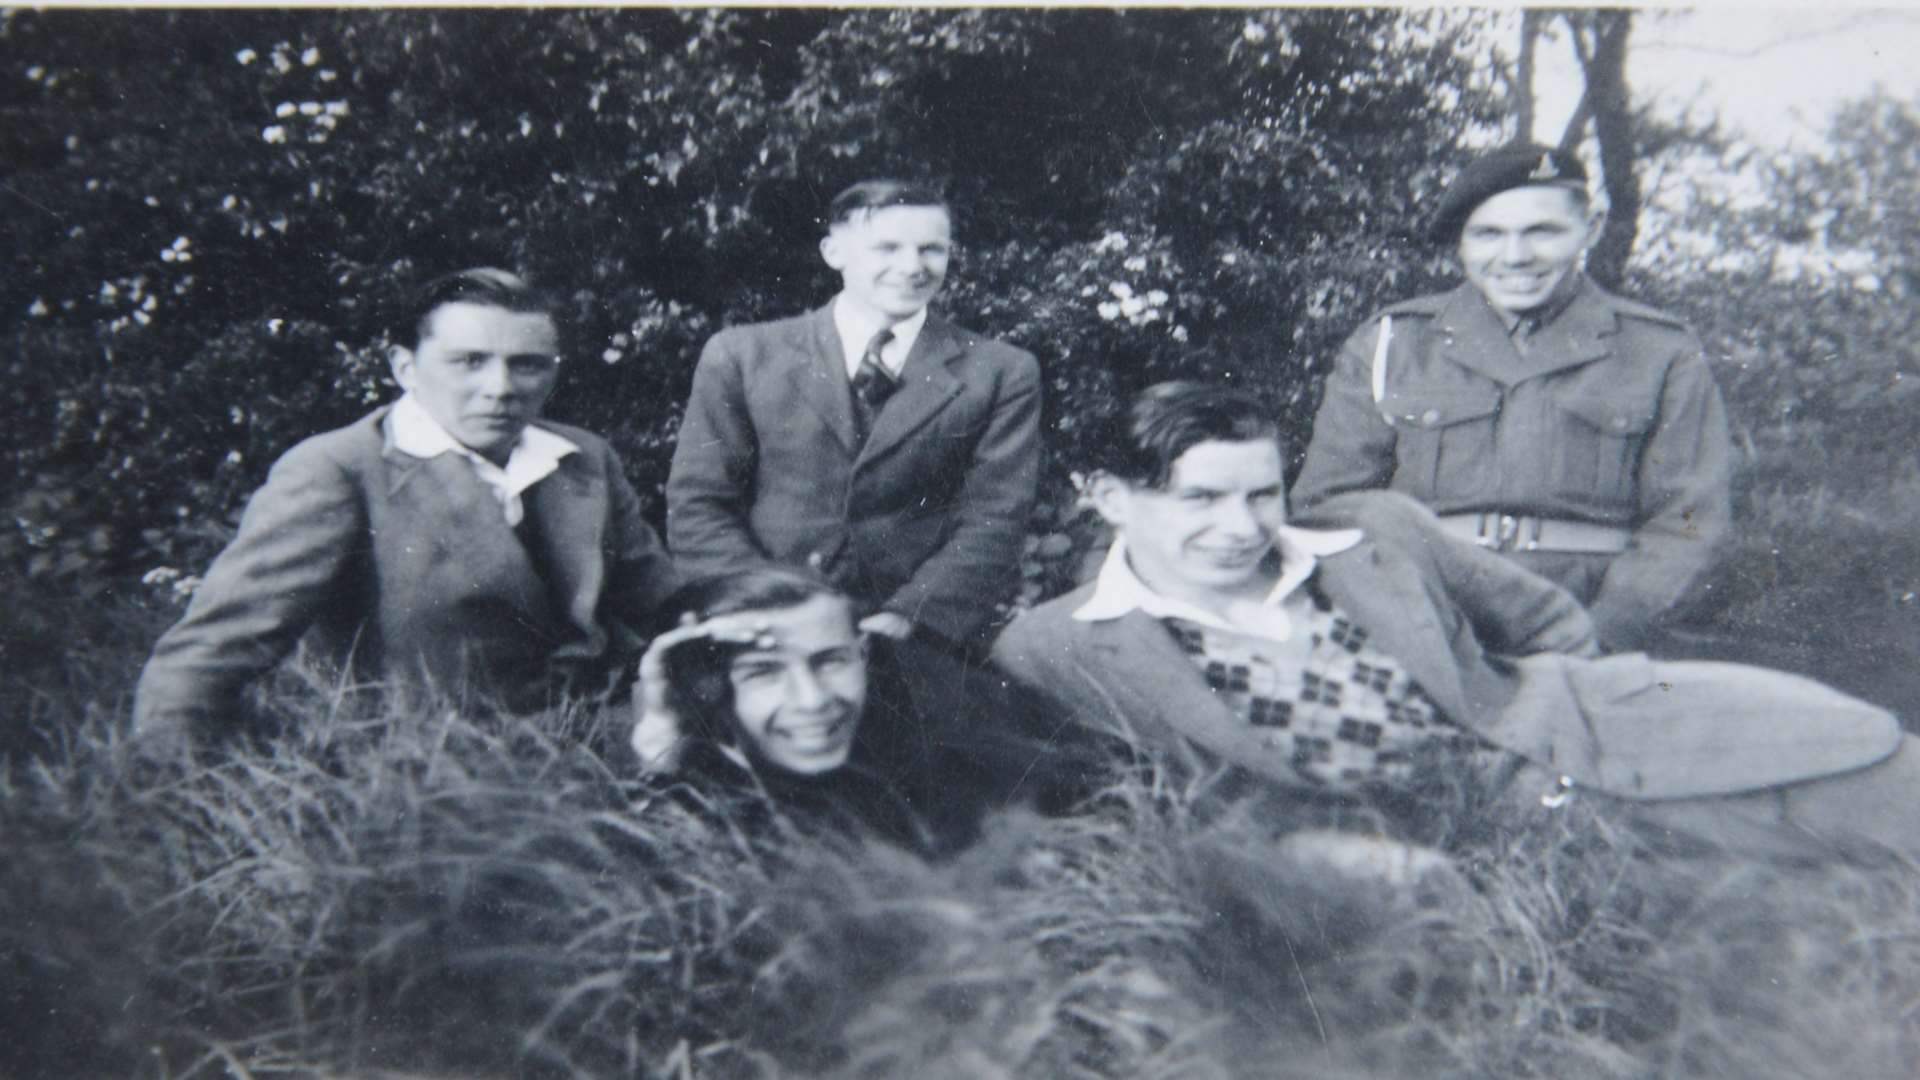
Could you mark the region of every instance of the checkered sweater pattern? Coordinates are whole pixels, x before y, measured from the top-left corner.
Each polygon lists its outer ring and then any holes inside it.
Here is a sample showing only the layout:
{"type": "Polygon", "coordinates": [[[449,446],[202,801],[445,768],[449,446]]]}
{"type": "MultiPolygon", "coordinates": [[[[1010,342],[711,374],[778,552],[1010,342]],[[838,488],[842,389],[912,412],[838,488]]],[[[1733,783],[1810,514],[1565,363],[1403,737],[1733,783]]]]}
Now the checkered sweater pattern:
{"type": "Polygon", "coordinates": [[[1399,781],[1409,776],[1414,750],[1438,738],[1465,749],[1478,741],[1445,718],[1395,659],[1367,645],[1367,632],[1336,608],[1305,605],[1287,641],[1228,631],[1173,617],[1161,621],[1198,667],[1217,697],[1259,732],[1276,754],[1285,756],[1307,786],[1345,790],[1367,783],[1399,781]]]}

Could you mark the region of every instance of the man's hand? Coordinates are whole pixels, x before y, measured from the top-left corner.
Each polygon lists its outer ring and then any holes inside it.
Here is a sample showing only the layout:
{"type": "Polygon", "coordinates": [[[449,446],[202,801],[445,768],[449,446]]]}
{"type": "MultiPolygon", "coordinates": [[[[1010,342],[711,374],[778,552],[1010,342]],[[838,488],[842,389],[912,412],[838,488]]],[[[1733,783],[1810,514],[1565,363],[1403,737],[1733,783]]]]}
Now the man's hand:
{"type": "Polygon", "coordinates": [[[639,664],[638,682],[633,697],[635,724],[629,742],[645,771],[663,773],[675,770],[685,749],[686,734],[679,711],[675,704],[666,666],[666,655],[682,643],[702,638],[745,645],[759,645],[766,636],[765,624],[724,616],[714,620],[700,621],[693,612],[683,613],[678,626],[653,638],[639,664]]]}
{"type": "Polygon", "coordinates": [[[896,641],[904,640],[910,636],[914,628],[913,622],[905,616],[890,611],[880,611],[861,620],[858,625],[860,632],[883,636],[896,641]]]}

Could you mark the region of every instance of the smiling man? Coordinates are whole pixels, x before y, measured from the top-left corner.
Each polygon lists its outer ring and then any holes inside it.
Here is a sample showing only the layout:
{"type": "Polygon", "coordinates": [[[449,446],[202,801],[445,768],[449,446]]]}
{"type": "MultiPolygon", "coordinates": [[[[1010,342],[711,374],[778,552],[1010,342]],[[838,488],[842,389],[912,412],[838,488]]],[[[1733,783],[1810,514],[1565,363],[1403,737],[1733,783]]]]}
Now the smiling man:
{"type": "MultiPolygon", "coordinates": [[[[972,723],[965,742],[949,742],[915,705],[905,669],[926,646],[857,630],[852,600],[809,574],[784,568],[759,568],[698,578],[664,602],[665,610],[679,613],[677,624],[654,638],[641,662],[630,743],[644,769],[758,787],[788,811],[803,810],[837,824],[867,828],[929,855],[950,851],[970,839],[989,804],[1013,800],[1020,789],[1039,790],[1044,745],[995,733],[993,723],[972,723]]],[[[994,686],[978,680],[979,698],[944,702],[945,709],[984,721],[999,721],[1012,709],[994,686]]]]}
{"type": "Polygon", "coordinates": [[[820,254],[842,279],[836,299],[809,315],[724,330],[709,342],[698,364],[667,487],[669,543],[680,563],[703,574],[777,563],[812,570],[855,599],[862,629],[898,640],[914,637],[963,654],[984,651],[983,635],[997,608],[1017,586],[1020,543],[1037,485],[1040,389],[1033,356],[947,322],[927,310],[945,280],[952,253],[951,213],[937,192],[898,181],[866,181],[841,192],[831,203],[820,254]]]}
{"type": "Polygon", "coordinates": [[[249,503],[237,535],[210,567],[184,618],[160,638],[138,684],[135,730],[155,740],[225,733],[233,726],[239,689],[282,659],[309,630],[319,657],[400,686],[430,686],[453,696],[486,695],[515,710],[534,710],[561,696],[605,695],[639,655],[655,604],[677,584],[658,536],[641,520],[638,499],[606,442],[578,428],[536,420],[560,377],[560,340],[549,297],[507,271],[478,268],[435,280],[420,289],[392,331],[391,368],[403,396],[348,427],[309,439],[284,454],[249,503]]]}
{"type": "Polygon", "coordinates": [[[1174,382],[1147,390],[1089,464],[1088,498],[1117,534],[1095,582],[1019,616],[996,642],[992,658],[1013,682],[1044,702],[1046,715],[1111,733],[1201,771],[1227,765],[1294,792],[1355,799],[1395,790],[1440,752],[1481,771],[1515,813],[1591,792],[1657,831],[1766,854],[1821,855],[1868,840],[1913,854],[1920,847],[1920,751],[1886,712],[1799,677],[1738,665],[1651,661],[1640,653],[1597,658],[1590,617],[1561,589],[1481,547],[1450,535],[1428,510],[1398,494],[1375,492],[1332,497],[1301,527],[1287,521],[1279,430],[1261,402],[1228,388],[1174,382]]]}
{"type": "Polygon", "coordinates": [[[1655,641],[1661,618],[1705,571],[1730,524],[1731,443],[1722,402],[1696,337],[1676,318],[1604,292],[1582,273],[1584,255],[1600,233],[1605,214],[1590,202],[1583,166],[1572,155],[1534,144],[1503,147],[1470,163],[1450,187],[1433,217],[1434,240],[1453,247],[1467,281],[1456,289],[1391,306],[1349,339],[1330,373],[1301,474],[1292,493],[1296,508],[1306,510],[1341,492],[1378,488],[1400,491],[1430,506],[1451,533],[1502,553],[1569,590],[1590,609],[1606,648],[1639,649],[1655,641]]]}

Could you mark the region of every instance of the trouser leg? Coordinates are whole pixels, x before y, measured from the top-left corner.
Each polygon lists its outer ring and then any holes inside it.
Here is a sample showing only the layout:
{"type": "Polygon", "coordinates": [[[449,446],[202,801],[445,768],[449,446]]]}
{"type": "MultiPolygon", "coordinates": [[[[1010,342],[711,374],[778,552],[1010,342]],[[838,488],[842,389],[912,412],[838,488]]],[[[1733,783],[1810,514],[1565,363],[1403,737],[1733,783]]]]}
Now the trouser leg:
{"type": "Polygon", "coordinates": [[[1746,854],[1768,857],[1805,858],[1872,854],[1876,847],[1890,848],[1910,859],[1920,860],[1920,745],[1908,734],[1893,755],[1871,766],[1832,776],[1739,795],[1626,804],[1626,815],[1635,822],[1673,839],[1703,843],[1746,854]]]}

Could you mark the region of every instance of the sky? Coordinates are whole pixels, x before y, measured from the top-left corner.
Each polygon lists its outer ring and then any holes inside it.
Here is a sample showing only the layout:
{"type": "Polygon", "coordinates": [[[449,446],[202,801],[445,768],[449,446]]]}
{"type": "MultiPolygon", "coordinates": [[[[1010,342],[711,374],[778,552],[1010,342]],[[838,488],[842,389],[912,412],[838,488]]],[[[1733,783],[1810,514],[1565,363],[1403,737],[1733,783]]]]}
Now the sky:
{"type": "MultiPolygon", "coordinates": [[[[1877,83],[1908,100],[1920,100],[1920,3],[1902,7],[1788,7],[1720,6],[1688,11],[1668,10],[1643,11],[1637,16],[1629,48],[1628,85],[1636,99],[1655,101],[1663,113],[1678,114],[1691,103],[1698,115],[1717,111],[1728,127],[1773,148],[1816,146],[1835,105],[1865,95],[1877,83]]],[[[1557,137],[1578,96],[1578,66],[1563,40],[1550,57],[1542,53],[1539,77],[1540,119],[1536,135],[1551,142],[1557,137]]]]}

